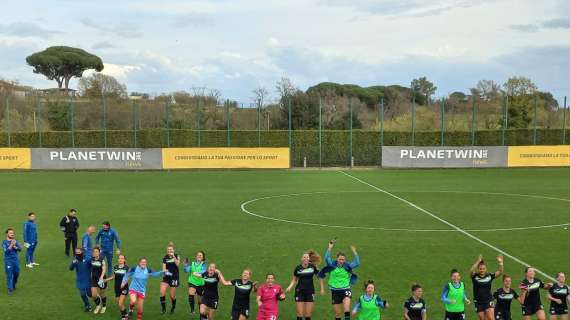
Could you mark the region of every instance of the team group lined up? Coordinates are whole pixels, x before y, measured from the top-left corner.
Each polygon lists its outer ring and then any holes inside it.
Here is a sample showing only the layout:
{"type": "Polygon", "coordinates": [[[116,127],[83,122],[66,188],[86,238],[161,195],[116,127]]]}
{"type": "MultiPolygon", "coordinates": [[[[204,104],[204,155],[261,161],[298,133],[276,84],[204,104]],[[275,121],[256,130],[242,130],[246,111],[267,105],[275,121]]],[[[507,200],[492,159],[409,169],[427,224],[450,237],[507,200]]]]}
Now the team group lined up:
{"type": "MultiPolygon", "coordinates": [[[[205,251],[198,251],[191,261],[187,258],[183,260],[176,251],[173,243],[168,244],[160,271],[154,272],[148,265],[147,258],[139,258],[135,266],[129,268],[125,257],[121,252],[121,243],[118,232],[105,221],[98,233],[94,225],[88,226],[81,240],[81,246],[77,247],[79,223],[76,210],[72,208],[60,222],[60,227],[65,236],[65,254],[73,259],[68,268],[76,273],[76,286],[84,306],[84,311],[99,314],[105,313],[107,308],[106,290],[112,281],[116,300],[122,320],[131,319],[136,312],[136,320],[142,319],[148,279],[153,277],[162,278],[160,285],[160,308],[162,314],[167,313],[167,294],[170,301],[170,314],[174,313],[177,305],[177,289],[180,285],[180,269],[188,274],[188,301],[191,314],[195,314],[196,303],[200,319],[214,319],[220,298],[218,290],[219,285],[235,287],[231,313],[231,320],[247,320],[250,316],[250,295],[255,291],[258,308],[256,320],[277,320],[279,316],[279,301],[286,300],[286,293],[293,291],[296,306],[297,320],[312,319],[315,291],[314,279],[318,279],[321,294],[325,294],[325,281],[331,293],[332,305],[336,320],[344,319],[379,320],[383,309],[391,305],[377,293],[374,281],[369,280],[364,283],[364,292],[351,308],[352,288],[358,279],[354,271],[360,264],[360,258],[355,247],[351,246],[353,260],[349,261],[346,254],[339,252],[333,258],[332,251],[336,240],[330,240],[324,256],[325,266],[319,270],[321,256],[313,251],[306,251],[301,258],[301,262],[294,270],[292,280],[285,290],[276,282],[274,273],[267,274],[264,283],[260,285],[252,280],[252,271],[245,268],[240,278],[228,281],[214,263],[207,264],[205,251]],[[113,260],[117,253],[117,264],[113,266],[113,260]],[[95,240],[91,239],[96,232],[95,240]]],[[[540,320],[546,320],[546,315],[541,300],[540,289],[548,290],[550,320],[568,320],[568,303],[570,299],[565,274],[561,272],[556,275],[556,283],[546,283],[535,277],[535,270],[531,267],[525,268],[524,278],[520,284],[520,296],[512,286],[512,277],[503,274],[504,266],[503,256],[497,256],[498,268],[496,272],[488,272],[486,263],[480,255],[469,271],[473,286],[473,303],[479,320],[511,320],[511,304],[514,299],[521,304],[523,319],[528,320],[534,315],[540,320]],[[492,293],[492,281],[502,275],[503,279],[502,286],[492,293]]],[[[446,320],[465,320],[465,306],[471,304],[459,271],[453,268],[441,294],[446,320]]],[[[18,254],[22,249],[13,228],[8,228],[3,242],[4,260],[8,291],[11,295],[16,288],[20,271],[18,254]]],[[[422,288],[418,283],[411,287],[411,296],[404,303],[404,320],[427,320],[427,310],[422,288]]],[[[31,269],[39,266],[34,259],[34,252],[38,244],[38,236],[35,213],[29,213],[24,228],[24,246],[26,250],[26,267],[31,269]]]]}

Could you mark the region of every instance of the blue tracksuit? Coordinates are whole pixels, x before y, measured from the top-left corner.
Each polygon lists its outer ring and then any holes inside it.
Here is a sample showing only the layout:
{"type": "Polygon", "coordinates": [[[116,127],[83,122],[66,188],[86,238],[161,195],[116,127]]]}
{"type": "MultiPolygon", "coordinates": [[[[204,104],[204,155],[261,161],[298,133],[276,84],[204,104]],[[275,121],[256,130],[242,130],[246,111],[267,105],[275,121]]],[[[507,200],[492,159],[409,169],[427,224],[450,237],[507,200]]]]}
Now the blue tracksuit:
{"type": "MultiPolygon", "coordinates": [[[[113,228],[107,229],[109,230],[101,229],[96,236],[96,244],[101,245],[102,253],[103,257],[107,260],[107,265],[112,266],[113,257],[114,253],[114,245],[116,242],[117,249],[120,249],[121,244],[119,236],[117,232],[113,228]]],[[[108,268],[108,275],[112,274],[112,268],[108,268]]]]}
{"type": "Polygon", "coordinates": [[[152,272],[152,270],[148,268],[144,269],[138,266],[137,266],[130,269],[128,273],[124,276],[123,281],[125,285],[132,276],[132,280],[129,286],[129,290],[134,291],[143,295],[144,296],[146,292],[146,287],[149,277],[159,277],[163,275],[163,271],[156,272],[152,272]]]}
{"type": "Polygon", "coordinates": [[[92,257],[92,253],[93,245],[92,240],[89,234],[85,233],[82,238],[81,248],[83,249],[85,257],[90,259],[92,257]]]}
{"type": "Polygon", "coordinates": [[[79,291],[81,297],[85,307],[88,307],[89,305],[88,297],[90,296],[91,286],[91,260],[85,257],[83,257],[80,261],[76,257],[69,266],[69,270],[75,270],[76,274],[76,286],[79,291]]]}
{"type": "Polygon", "coordinates": [[[24,243],[30,244],[26,251],[26,263],[29,264],[34,262],[34,257],[33,259],[34,252],[38,243],[37,226],[34,221],[28,220],[24,225],[24,233],[23,231],[24,238],[24,243]]]}
{"type": "Polygon", "coordinates": [[[22,250],[21,245],[16,240],[16,246],[11,248],[11,240],[4,240],[2,244],[4,255],[4,267],[6,275],[7,285],[9,292],[13,291],[16,287],[19,275],[20,268],[19,263],[18,252],[22,250]]]}

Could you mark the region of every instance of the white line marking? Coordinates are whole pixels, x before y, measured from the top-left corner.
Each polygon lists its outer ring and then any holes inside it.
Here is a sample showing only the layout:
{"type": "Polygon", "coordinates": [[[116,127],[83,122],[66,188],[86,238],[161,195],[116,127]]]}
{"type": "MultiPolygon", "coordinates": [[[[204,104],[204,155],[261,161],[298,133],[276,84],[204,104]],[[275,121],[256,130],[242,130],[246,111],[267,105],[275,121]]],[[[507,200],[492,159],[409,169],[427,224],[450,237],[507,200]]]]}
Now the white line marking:
{"type": "MultiPolygon", "coordinates": [[[[427,210],[422,208],[417,205],[390,192],[382,189],[363,180],[362,180],[343,171],[338,171],[343,174],[378,191],[396,199],[403,202],[419,211],[424,213],[461,233],[470,238],[486,246],[524,266],[530,266],[532,265],[518,258],[495,246],[481,239],[461,228],[443,219],[427,210]]],[[[544,276],[552,281],[556,281],[555,279],[544,272],[540,270],[535,268],[536,272],[544,276]]]]}

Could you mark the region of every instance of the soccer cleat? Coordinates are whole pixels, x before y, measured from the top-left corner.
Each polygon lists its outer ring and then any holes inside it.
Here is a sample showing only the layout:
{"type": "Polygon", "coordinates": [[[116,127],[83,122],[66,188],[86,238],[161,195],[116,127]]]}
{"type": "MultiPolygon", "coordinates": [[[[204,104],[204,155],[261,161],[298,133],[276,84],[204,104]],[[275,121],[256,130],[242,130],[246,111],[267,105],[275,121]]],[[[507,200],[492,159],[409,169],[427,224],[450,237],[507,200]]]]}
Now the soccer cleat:
{"type": "Polygon", "coordinates": [[[101,307],[101,309],[99,313],[102,314],[104,314],[106,311],[106,306],[102,306],[104,307],[101,307]]]}
{"type": "Polygon", "coordinates": [[[27,264],[26,263],[26,267],[28,268],[32,268],[35,266],[31,263],[27,264]]]}
{"type": "Polygon", "coordinates": [[[101,310],[101,306],[99,305],[97,305],[94,310],[93,313],[95,314],[99,314],[101,310]]]}
{"type": "Polygon", "coordinates": [[[89,306],[85,306],[84,311],[87,312],[91,312],[92,310],[92,309],[91,305],[87,305],[89,306]]]}
{"type": "Polygon", "coordinates": [[[34,262],[32,262],[32,265],[34,266],[38,266],[41,264],[34,262]]]}

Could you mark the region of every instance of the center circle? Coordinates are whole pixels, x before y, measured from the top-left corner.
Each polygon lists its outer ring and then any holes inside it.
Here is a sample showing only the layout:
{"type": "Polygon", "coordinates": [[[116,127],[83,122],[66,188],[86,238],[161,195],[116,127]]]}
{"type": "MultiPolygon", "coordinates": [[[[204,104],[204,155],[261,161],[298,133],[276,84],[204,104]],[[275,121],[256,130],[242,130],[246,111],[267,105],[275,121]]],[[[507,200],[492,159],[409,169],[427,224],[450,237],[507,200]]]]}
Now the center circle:
{"type": "MultiPolygon", "coordinates": [[[[407,232],[458,232],[457,230],[449,228],[439,223],[434,219],[400,201],[393,199],[401,208],[403,206],[416,211],[414,219],[418,219],[430,220],[434,227],[419,228],[411,227],[387,227],[337,224],[333,223],[301,221],[303,219],[289,219],[277,217],[272,217],[261,212],[256,212],[250,207],[254,204],[273,199],[292,199],[294,201],[300,197],[329,195],[366,194],[383,194],[377,191],[322,191],[320,192],[307,192],[275,195],[256,198],[247,201],[241,204],[241,209],[243,213],[258,218],[277,222],[310,226],[328,228],[363,230],[394,231],[407,232]]],[[[510,193],[492,192],[460,191],[399,191],[398,194],[435,194],[446,195],[455,194],[474,195],[504,197],[514,197],[539,200],[546,200],[566,203],[570,204],[570,200],[561,198],[538,195],[531,195],[510,193]]],[[[558,224],[550,224],[519,227],[485,228],[465,228],[464,231],[473,232],[494,232],[507,231],[528,230],[561,227],[569,227],[570,223],[560,223],[558,224]]],[[[420,207],[421,204],[411,201],[420,207]]],[[[433,212],[437,215],[437,211],[433,212]]],[[[423,225],[421,221],[419,223],[423,225]]]]}

